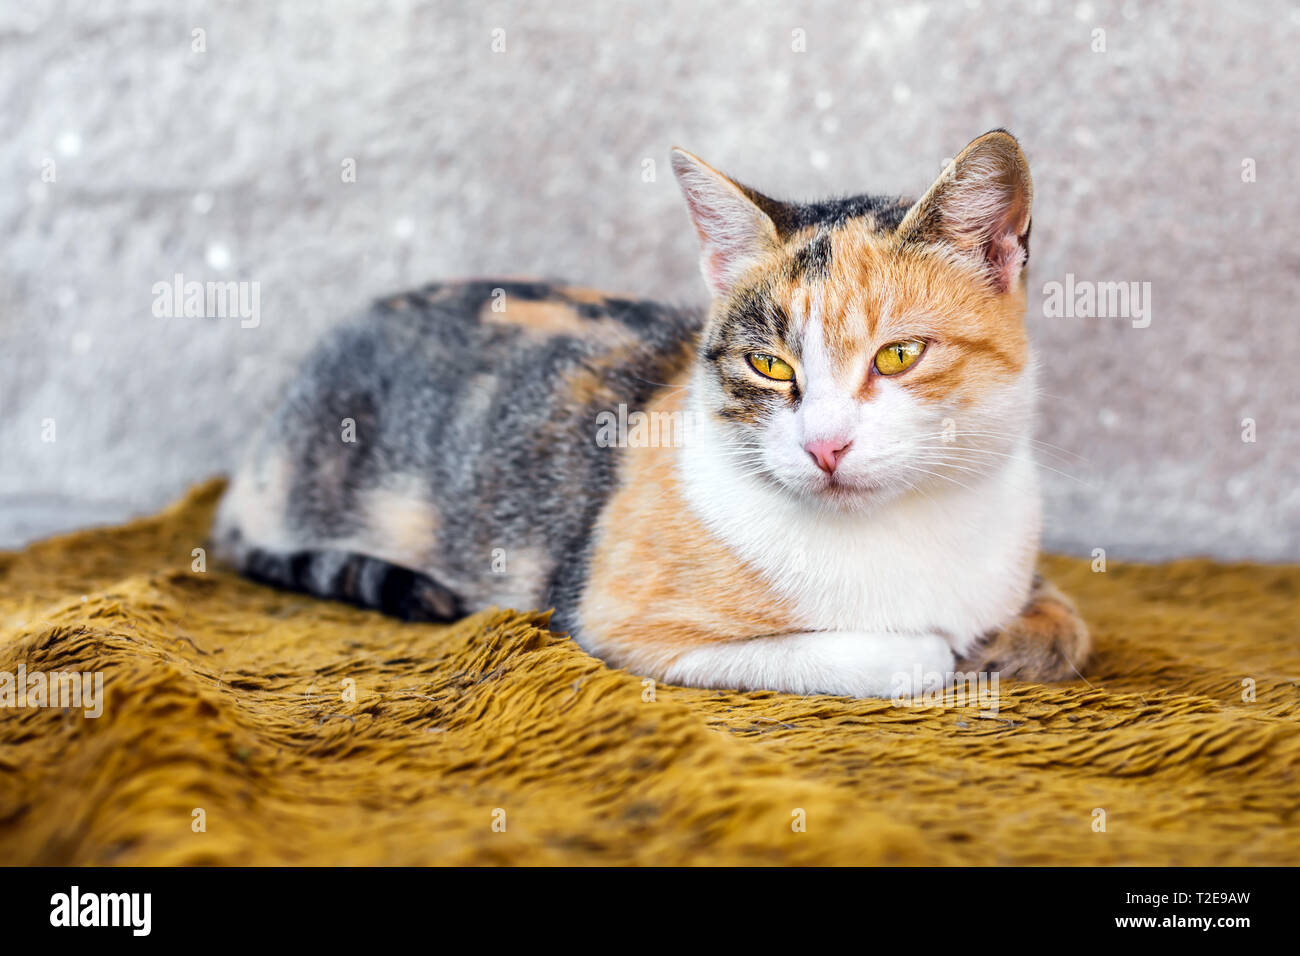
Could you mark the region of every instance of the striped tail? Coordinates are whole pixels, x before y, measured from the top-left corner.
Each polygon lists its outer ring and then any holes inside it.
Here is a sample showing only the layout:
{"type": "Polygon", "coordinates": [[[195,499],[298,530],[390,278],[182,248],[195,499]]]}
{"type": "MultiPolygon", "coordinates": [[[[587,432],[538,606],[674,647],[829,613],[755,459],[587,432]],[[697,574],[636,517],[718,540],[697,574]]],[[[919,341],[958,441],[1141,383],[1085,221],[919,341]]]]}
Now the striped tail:
{"type": "Polygon", "coordinates": [[[452,621],[467,613],[459,596],[422,573],[363,554],[336,550],[305,550],[293,552],[277,552],[248,547],[242,554],[241,569],[246,576],[261,583],[307,593],[318,597],[343,601],[410,621],[452,621]]]}

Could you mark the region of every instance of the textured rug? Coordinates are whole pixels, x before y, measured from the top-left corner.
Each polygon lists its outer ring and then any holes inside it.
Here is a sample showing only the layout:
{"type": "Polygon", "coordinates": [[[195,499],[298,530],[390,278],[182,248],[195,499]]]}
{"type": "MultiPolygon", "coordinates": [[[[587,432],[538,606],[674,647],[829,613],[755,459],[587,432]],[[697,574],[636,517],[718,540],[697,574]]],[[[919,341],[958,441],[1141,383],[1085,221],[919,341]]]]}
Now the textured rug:
{"type": "Polygon", "coordinates": [[[1049,686],[1003,681],[994,701],[901,708],[888,702],[655,687],[606,666],[547,630],[545,614],[488,611],[449,627],[417,625],[253,585],[196,557],[222,485],[214,480],[161,514],[123,527],[75,533],[0,556],[0,674],[102,673],[102,715],[89,718],[86,705],[0,707],[0,864],[1294,864],[1300,862],[1300,599],[1300,566],[1221,565],[1196,559],[1160,566],[1110,564],[1103,574],[1079,560],[1046,557],[1043,569],[1075,598],[1096,633],[1098,653],[1084,680],[1049,686]]]}

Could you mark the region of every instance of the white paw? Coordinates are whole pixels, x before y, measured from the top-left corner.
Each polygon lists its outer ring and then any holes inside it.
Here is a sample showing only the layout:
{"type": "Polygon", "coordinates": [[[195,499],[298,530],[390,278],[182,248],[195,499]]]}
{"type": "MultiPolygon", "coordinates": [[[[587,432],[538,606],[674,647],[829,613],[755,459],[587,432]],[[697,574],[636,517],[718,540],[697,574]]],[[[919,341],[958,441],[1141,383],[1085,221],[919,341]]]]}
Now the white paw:
{"type": "Polygon", "coordinates": [[[880,695],[897,700],[914,698],[922,694],[939,691],[947,687],[952,680],[956,662],[953,650],[945,640],[936,635],[899,636],[898,640],[907,642],[898,651],[898,660],[906,662],[891,673],[888,693],[880,695]]]}
{"type": "Polygon", "coordinates": [[[858,697],[911,698],[924,691],[946,687],[956,663],[949,645],[939,636],[852,632],[809,632],[703,646],[684,654],[667,669],[664,680],[694,686],[746,690],[773,690],[804,695],[817,694],[858,697]]]}
{"type": "Polygon", "coordinates": [[[911,698],[925,692],[941,690],[950,682],[955,665],[955,657],[950,646],[941,638],[932,634],[835,633],[837,656],[843,654],[845,689],[837,692],[860,697],[911,698]]]}

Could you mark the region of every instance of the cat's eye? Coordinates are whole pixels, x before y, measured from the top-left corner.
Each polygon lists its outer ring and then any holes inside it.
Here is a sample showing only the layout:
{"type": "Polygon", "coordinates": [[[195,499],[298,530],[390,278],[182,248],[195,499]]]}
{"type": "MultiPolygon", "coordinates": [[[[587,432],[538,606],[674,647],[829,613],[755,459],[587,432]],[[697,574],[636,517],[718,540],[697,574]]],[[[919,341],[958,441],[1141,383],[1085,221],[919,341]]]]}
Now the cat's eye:
{"type": "Polygon", "coordinates": [[[794,369],[786,362],[772,355],[765,353],[753,353],[748,356],[748,362],[755,370],[765,377],[779,381],[791,381],[795,375],[794,369]]]}
{"type": "Polygon", "coordinates": [[[914,364],[925,350],[926,344],[923,340],[908,340],[889,344],[881,348],[875,356],[874,363],[878,372],[883,375],[894,375],[906,370],[914,364]]]}

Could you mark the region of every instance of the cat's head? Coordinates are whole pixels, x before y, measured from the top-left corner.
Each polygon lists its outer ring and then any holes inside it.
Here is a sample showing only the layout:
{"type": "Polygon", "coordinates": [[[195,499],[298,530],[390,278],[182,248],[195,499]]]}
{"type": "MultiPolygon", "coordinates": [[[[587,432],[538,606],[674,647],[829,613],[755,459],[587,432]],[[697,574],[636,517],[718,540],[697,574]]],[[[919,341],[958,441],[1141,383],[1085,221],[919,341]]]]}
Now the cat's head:
{"type": "Polygon", "coordinates": [[[866,196],[805,205],[775,201],[724,176],[684,150],[673,151],[673,166],[701,241],[701,268],[714,296],[695,377],[720,450],[746,471],[803,499],[852,507],[870,505],[937,484],[962,485],[1000,467],[1031,427],[1030,355],[1023,321],[1032,189],[1027,161],[1014,137],[996,130],[967,145],[917,203],[866,196]]]}

